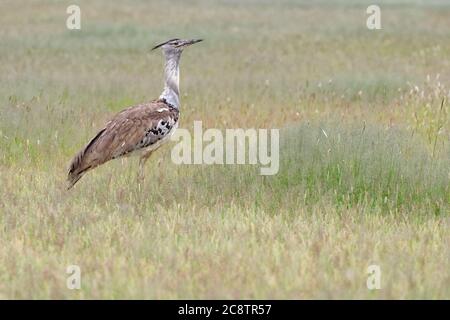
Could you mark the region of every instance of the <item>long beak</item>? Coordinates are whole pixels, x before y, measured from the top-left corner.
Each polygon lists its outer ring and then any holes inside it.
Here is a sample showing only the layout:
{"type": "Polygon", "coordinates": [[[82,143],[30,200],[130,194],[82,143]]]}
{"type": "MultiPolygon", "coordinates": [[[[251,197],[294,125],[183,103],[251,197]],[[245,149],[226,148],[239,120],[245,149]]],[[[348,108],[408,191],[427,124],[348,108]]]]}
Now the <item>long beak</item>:
{"type": "Polygon", "coordinates": [[[187,46],[203,41],[203,39],[191,39],[193,40],[188,40],[185,44],[185,46],[187,46]]]}

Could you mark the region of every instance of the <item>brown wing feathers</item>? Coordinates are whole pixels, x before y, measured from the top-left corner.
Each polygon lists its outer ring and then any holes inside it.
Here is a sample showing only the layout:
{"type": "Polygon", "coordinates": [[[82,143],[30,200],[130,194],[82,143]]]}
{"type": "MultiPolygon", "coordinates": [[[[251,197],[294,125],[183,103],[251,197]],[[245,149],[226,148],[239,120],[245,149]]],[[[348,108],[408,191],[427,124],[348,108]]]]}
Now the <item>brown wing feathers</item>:
{"type": "Polygon", "coordinates": [[[163,101],[158,100],[153,102],[128,108],[119,113],[110,121],[106,125],[73,159],[69,167],[68,179],[69,183],[69,189],[88,171],[112,159],[127,155],[140,149],[148,147],[167,136],[177,121],[178,119],[178,110],[168,105],[163,101]]]}
{"type": "Polygon", "coordinates": [[[87,162],[85,156],[89,151],[90,148],[106,129],[104,128],[80,151],[76,154],[74,158],[73,158],[69,167],[68,177],[69,185],[68,189],[70,189],[82,176],[85,172],[91,168],[91,166],[86,166],[85,163],[87,162]]]}

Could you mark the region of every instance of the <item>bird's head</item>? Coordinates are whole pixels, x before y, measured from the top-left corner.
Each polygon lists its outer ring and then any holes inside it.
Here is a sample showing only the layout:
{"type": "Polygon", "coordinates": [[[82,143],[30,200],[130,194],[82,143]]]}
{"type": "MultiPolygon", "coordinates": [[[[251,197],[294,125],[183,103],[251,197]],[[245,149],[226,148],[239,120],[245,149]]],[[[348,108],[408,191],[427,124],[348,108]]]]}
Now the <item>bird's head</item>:
{"type": "Polygon", "coordinates": [[[164,54],[169,56],[172,55],[180,55],[184,48],[185,48],[191,45],[199,42],[203,40],[201,39],[193,39],[189,40],[177,39],[172,39],[160,44],[159,44],[152,48],[152,50],[159,48],[163,49],[164,54]]]}

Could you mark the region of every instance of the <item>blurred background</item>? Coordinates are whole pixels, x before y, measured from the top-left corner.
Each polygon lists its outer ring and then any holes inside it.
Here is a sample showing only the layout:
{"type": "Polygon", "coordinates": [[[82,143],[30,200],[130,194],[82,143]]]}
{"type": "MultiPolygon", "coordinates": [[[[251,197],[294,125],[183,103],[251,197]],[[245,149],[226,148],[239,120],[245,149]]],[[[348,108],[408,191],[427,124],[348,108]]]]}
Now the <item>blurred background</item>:
{"type": "Polygon", "coordinates": [[[450,1],[376,1],[381,9],[381,30],[369,30],[366,26],[368,1],[296,1],[292,0],[168,1],[23,1],[1,0],[0,5],[0,183],[2,191],[0,209],[0,298],[450,298],[449,245],[450,114],[447,101],[450,97],[450,1]],[[170,146],[160,151],[148,167],[149,182],[142,191],[135,185],[136,160],[114,161],[87,175],[71,193],[65,191],[66,168],[72,156],[115,113],[128,106],[157,98],[162,90],[164,61],[161,52],[149,50],[155,45],[170,38],[202,38],[206,41],[185,50],[181,62],[181,127],[192,130],[193,120],[201,120],[205,128],[281,128],[280,174],[262,178],[252,166],[176,166],[170,162],[170,146]],[[366,287],[366,267],[375,262],[383,269],[383,290],[369,291],[366,287]],[[81,265],[83,289],[72,291],[65,288],[65,269],[68,264],[81,265]],[[81,30],[66,29],[67,7],[74,4],[81,8],[81,30]]]}

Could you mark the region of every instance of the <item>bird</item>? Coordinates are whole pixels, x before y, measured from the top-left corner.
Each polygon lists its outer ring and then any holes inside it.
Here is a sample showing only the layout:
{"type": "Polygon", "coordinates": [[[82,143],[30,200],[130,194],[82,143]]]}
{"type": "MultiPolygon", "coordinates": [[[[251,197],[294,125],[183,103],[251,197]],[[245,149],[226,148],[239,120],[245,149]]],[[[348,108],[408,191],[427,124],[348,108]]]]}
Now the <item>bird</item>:
{"type": "Polygon", "coordinates": [[[144,165],[154,151],[166,143],[178,127],[180,114],[179,66],[181,54],[185,48],[193,44],[203,41],[202,39],[192,39],[188,40],[175,38],[156,45],[151,50],[161,48],[165,58],[164,77],[164,88],[158,99],[126,108],[111,118],[103,127],[73,158],[69,166],[67,179],[68,183],[67,189],[71,189],[81,178],[85,173],[111,160],[132,155],[139,156],[138,182],[142,182],[144,178],[144,165]]]}

